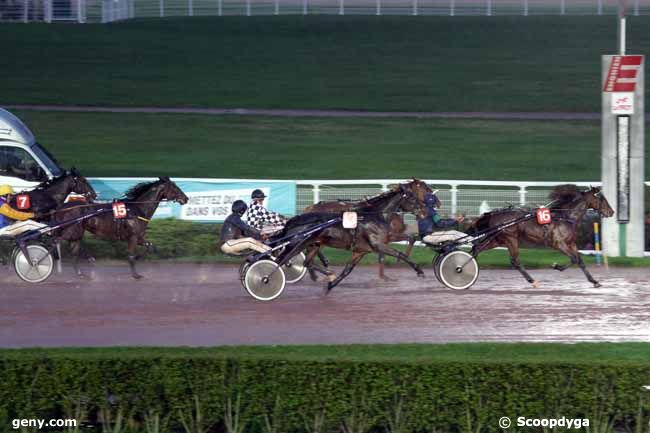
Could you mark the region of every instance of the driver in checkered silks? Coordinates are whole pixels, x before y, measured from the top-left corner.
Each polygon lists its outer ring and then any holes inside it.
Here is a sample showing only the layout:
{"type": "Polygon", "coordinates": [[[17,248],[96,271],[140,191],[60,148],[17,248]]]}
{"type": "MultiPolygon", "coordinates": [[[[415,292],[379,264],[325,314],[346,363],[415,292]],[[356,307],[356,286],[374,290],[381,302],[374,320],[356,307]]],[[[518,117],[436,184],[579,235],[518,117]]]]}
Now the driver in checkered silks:
{"type": "Polygon", "coordinates": [[[221,250],[227,254],[238,254],[248,250],[256,251],[261,253],[269,251],[270,247],[261,242],[262,236],[261,232],[242,221],[241,216],[247,211],[247,206],[245,202],[241,200],[236,200],[231,207],[232,212],[225,220],[221,228],[219,245],[221,250]]]}
{"type": "Polygon", "coordinates": [[[425,199],[426,215],[417,219],[418,225],[418,232],[424,243],[435,244],[439,244],[444,242],[453,241],[466,236],[466,234],[456,230],[450,229],[465,220],[462,216],[457,219],[451,218],[445,219],[441,218],[436,209],[443,205],[435,193],[426,193],[425,199]]]}
{"type": "Polygon", "coordinates": [[[263,191],[257,189],[252,192],[251,197],[252,200],[245,215],[245,219],[251,226],[265,234],[269,234],[280,230],[285,224],[287,219],[281,215],[275,212],[269,210],[264,207],[264,200],[266,197],[263,191]]]}

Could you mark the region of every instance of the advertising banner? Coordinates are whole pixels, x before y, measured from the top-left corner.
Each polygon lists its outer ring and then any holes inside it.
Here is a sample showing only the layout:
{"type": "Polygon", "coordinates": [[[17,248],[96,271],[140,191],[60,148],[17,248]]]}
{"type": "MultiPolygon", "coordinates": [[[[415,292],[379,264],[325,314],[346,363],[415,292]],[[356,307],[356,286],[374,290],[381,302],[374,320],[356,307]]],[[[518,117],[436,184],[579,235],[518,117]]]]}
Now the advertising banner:
{"type": "MultiPolygon", "coordinates": [[[[287,216],[293,216],[296,212],[296,183],[291,181],[274,181],[270,182],[258,181],[226,181],[206,179],[172,179],[187,196],[189,200],[187,204],[182,206],[177,203],[161,202],[153,218],[174,218],[202,222],[222,222],[229,215],[232,203],[236,200],[242,200],[249,204],[252,191],[256,189],[261,189],[267,197],[264,204],[268,209],[287,216]]],[[[155,181],[155,179],[131,178],[90,178],[89,181],[98,194],[98,200],[107,201],[123,198],[128,189],[141,182],[155,181]]]]}

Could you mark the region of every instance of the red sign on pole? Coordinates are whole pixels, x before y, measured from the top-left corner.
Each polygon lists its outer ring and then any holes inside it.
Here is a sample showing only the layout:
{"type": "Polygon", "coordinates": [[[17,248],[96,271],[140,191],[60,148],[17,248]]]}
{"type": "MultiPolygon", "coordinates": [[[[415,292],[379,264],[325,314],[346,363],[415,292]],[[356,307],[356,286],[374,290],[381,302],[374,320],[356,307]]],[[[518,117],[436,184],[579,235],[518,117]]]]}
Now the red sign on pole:
{"type": "Polygon", "coordinates": [[[638,72],[644,56],[639,55],[619,56],[613,56],[604,85],[603,92],[634,92],[636,85],[638,72]]]}

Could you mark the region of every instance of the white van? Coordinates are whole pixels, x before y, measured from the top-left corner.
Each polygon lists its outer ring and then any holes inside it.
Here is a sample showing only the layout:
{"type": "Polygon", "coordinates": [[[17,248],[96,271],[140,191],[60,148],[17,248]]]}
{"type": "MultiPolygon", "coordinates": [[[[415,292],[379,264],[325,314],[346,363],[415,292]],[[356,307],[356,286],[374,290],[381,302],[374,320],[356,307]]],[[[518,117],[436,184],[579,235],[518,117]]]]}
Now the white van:
{"type": "Polygon", "coordinates": [[[11,113],[0,107],[0,185],[9,184],[17,191],[33,188],[40,183],[63,174],[63,170],[52,155],[39,144],[32,133],[23,122],[11,113]]]}

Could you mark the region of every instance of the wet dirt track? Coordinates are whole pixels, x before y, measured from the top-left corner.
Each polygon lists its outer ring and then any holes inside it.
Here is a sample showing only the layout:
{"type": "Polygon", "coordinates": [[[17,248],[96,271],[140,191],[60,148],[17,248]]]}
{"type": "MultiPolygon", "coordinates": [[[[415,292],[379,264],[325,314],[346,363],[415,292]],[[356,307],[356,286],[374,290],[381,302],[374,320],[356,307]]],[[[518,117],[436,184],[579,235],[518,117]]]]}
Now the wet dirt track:
{"type": "Polygon", "coordinates": [[[144,264],[140,268],[145,280],[135,281],[129,277],[127,266],[95,266],[93,280],[81,281],[67,271],[60,275],[55,273],[46,284],[32,285],[22,282],[6,267],[0,280],[0,347],[70,346],[208,346],[230,344],[291,344],[504,341],[650,341],[650,270],[622,268],[591,269],[604,286],[593,289],[579,270],[571,269],[561,273],[551,270],[532,270],[531,274],[542,282],[540,288],[533,289],[514,270],[483,270],[476,284],[467,291],[455,292],[445,288],[435,279],[432,270],[426,270],[427,278],[419,280],[409,268],[389,268],[386,273],[396,281],[384,282],[378,280],[375,267],[360,267],[328,296],[322,297],[322,284],[307,279],[288,287],[279,299],[266,303],[254,300],[240,287],[235,265],[144,264]]]}

